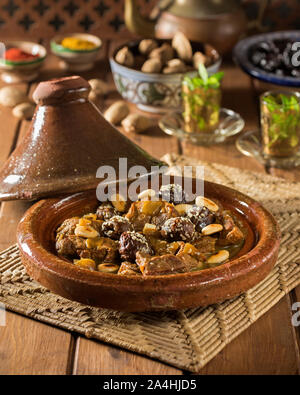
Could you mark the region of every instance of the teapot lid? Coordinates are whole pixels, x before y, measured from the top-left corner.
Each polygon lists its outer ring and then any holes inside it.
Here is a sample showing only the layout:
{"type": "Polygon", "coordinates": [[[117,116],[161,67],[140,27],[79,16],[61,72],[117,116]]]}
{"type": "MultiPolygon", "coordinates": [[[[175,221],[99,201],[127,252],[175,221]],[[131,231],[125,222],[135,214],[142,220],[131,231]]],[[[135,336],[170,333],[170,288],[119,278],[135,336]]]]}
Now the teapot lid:
{"type": "Polygon", "coordinates": [[[14,200],[19,199],[32,200],[62,194],[79,192],[95,188],[104,177],[99,176],[99,167],[108,166],[115,171],[116,179],[119,180],[120,174],[124,174],[124,169],[120,169],[120,158],[126,158],[128,169],[136,165],[144,167],[150,173],[155,165],[157,169],[165,163],[152,157],[122,134],[112,125],[107,122],[97,107],[88,100],[88,94],[91,88],[87,81],[77,75],[48,81],[41,82],[34,92],[33,97],[37,104],[36,110],[30,125],[23,139],[0,170],[0,200],[14,200]]]}

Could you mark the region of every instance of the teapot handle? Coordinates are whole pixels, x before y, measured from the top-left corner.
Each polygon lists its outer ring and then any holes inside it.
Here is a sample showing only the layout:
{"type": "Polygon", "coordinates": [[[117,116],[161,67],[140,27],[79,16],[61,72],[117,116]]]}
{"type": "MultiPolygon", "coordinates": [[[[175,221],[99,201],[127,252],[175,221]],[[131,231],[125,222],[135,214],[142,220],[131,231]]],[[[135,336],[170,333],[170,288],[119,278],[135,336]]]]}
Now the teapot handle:
{"type": "Polygon", "coordinates": [[[150,19],[153,20],[157,20],[160,16],[162,12],[169,8],[173,4],[175,0],[159,0],[158,2],[153,8],[150,14],[150,19]]]}

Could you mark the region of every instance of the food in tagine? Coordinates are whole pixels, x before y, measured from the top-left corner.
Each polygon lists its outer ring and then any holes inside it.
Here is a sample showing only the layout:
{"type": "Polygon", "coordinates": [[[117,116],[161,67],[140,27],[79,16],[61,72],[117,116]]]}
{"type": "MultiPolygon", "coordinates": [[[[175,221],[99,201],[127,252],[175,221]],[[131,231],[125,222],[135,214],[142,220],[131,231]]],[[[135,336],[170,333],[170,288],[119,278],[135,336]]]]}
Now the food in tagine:
{"type": "Polygon", "coordinates": [[[241,249],[247,236],[244,226],[234,213],[223,208],[219,202],[201,196],[197,197],[193,203],[187,203],[185,194],[180,185],[169,184],[162,186],[159,192],[152,190],[145,190],[140,193],[137,201],[131,202],[123,200],[120,196],[111,202],[105,202],[101,203],[95,213],[89,213],[79,217],[67,218],[58,228],[56,234],[56,250],[59,255],[68,259],[77,267],[89,270],[115,274],[135,276],[164,275],[189,272],[213,267],[230,261],[241,249]]]}

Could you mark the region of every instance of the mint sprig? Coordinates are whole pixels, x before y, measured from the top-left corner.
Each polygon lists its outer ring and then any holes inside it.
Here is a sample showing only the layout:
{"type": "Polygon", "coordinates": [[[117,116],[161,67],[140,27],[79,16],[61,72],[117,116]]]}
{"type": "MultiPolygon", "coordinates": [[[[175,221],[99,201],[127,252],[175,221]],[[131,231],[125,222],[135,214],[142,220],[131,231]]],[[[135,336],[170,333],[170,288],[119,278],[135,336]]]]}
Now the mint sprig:
{"type": "Polygon", "coordinates": [[[183,78],[183,83],[187,85],[190,90],[193,90],[200,87],[207,89],[208,88],[219,88],[221,84],[221,81],[224,75],[224,72],[218,72],[210,76],[208,76],[208,74],[207,70],[203,64],[200,64],[198,69],[198,73],[195,77],[191,77],[187,75],[183,78]]]}

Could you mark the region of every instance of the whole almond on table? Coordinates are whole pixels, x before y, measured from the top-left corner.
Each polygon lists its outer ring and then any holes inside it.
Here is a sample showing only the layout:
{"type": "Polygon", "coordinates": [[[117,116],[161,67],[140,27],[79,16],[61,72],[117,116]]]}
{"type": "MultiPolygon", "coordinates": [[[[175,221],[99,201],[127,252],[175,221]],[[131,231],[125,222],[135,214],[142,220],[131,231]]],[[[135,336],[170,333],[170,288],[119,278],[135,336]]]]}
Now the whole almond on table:
{"type": "Polygon", "coordinates": [[[35,106],[33,103],[25,102],[26,103],[21,103],[14,107],[12,113],[14,116],[20,119],[31,119],[33,115],[35,110],[35,106]]]}
{"type": "Polygon", "coordinates": [[[163,64],[167,63],[170,60],[174,58],[174,51],[171,45],[167,43],[164,43],[162,46],[151,51],[150,55],[149,53],[149,58],[158,58],[161,62],[163,64]]]}
{"type": "Polygon", "coordinates": [[[121,100],[119,100],[111,105],[104,113],[104,118],[109,122],[115,125],[118,125],[129,113],[129,108],[126,102],[121,100]]]}
{"type": "Polygon", "coordinates": [[[122,122],[122,128],[123,126],[125,132],[130,133],[141,133],[147,129],[151,126],[152,126],[152,120],[139,114],[129,114],[122,122]]]}
{"type": "Polygon", "coordinates": [[[152,50],[158,47],[158,43],[155,40],[151,39],[143,39],[139,44],[139,52],[142,54],[147,55],[145,56],[149,55],[152,50]]]}
{"type": "Polygon", "coordinates": [[[89,98],[90,100],[94,100],[99,96],[105,96],[109,91],[109,84],[104,81],[100,79],[91,79],[88,81],[91,87],[91,90],[89,94],[89,98]]]}
{"type": "Polygon", "coordinates": [[[26,94],[21,90],[20,89],[13,86],[7,86],[0,89],[0,104],[7,107],[14,107],[19,104],[28,101],[26,94]]]}
{"type": "Polygon", "coordinates": [[[160,59],[156,58],[153,58],[146,60],[141,69],[141,71],[148,73],[158,73],[161,71],[162,65],[160,59]]]}
{"type": "Polygon", "coordinates": [[[172,40],[172,46],[176,51],[180,59],[184,60],[184,61],[188,62],[192,61],[193,55],[192,47],[189,40],[187,38],[182,32],[177,32],[174,36],[172,40]]]}
{"type": "Polygon", "coordinates": [[[116,53],[115,60],[120,64],[129,67],[133,67],[134,63],[134,59],[133,55],[127,46],[125,46],[116,53]]]}

